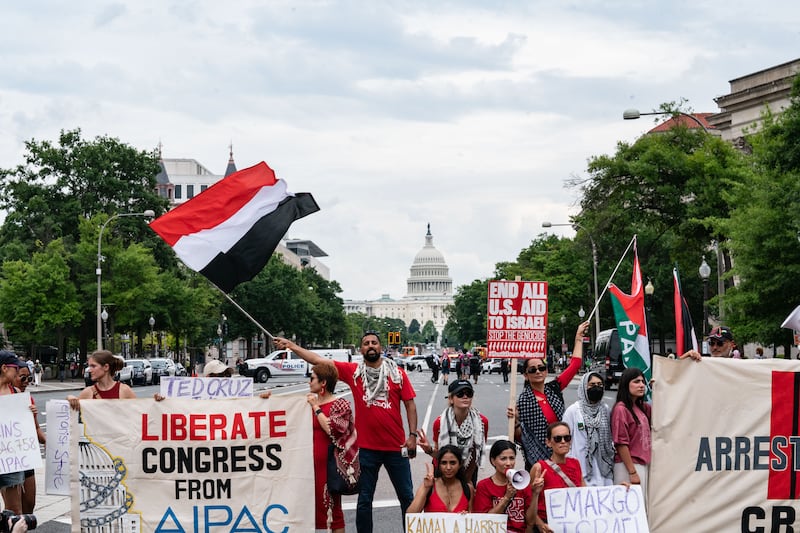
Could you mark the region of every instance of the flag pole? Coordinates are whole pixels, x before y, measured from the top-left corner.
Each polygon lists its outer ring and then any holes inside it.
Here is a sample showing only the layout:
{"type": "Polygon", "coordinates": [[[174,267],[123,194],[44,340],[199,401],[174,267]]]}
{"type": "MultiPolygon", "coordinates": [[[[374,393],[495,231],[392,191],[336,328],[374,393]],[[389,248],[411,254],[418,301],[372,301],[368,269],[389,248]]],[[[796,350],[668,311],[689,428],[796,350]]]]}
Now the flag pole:
{"type": "Polygon", "coordinates": [[[603,295],[604,295],[608,288],[608,287],[619,268],[622,262],[634,243],[635,243],[638,235],[634,234],[626,249],[620,258],[617,264],[610,277],[604,286],[603,290],[600,294],[596,302],[594,307],[591,311],[586,319],[587,320],[591,321],[592,318],[598,307],[603,295]]]}
{"type": "Polygon", "coordinates": [[[271,333],[254,318],[246,311],[234,300],[224,291],[215,284],[209,280],[209,283],[222,293],[229,302],[245,316],[257,327],[265,334],[271,339],[275,338],[271,333]]]}

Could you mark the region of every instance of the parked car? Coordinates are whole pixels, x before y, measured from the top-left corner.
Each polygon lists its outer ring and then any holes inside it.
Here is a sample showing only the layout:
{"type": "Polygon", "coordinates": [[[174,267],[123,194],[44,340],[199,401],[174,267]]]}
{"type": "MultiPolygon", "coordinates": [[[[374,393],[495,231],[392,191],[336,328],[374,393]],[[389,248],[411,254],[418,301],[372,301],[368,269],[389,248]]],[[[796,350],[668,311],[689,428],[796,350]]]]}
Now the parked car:
{"type": "Polygon", "coordinates": [[[615,328],[602,331],[598,334],[589,371],[598,373],[603,377],[605,386],[608,391],[619,383],[619,380],[625,368],[622,357],[621,346],[618,332],[615,328]]]}
{"type": "Polygon", "coordinates": [[[395,359],[398,365],[399,366],[407,371],[422,371],[428,367],[426,360],[426,356],[422,355],[415,355],[408,357],[399,357],[395,359]]]}
{"type": "Polygon", "coordinates": [[[187,376],[188,374],[186,367],[182,364],[176,364],[175,367],[176,371],[175,372],[175,376],[187,376]]]}
{"type": "MultiPolygon", "coordinates": [[[[133,369],[124,364],[124,359],[119,355],[115,355],[113,356],[123,361],[123,367],[115,373],[114,380],[119,381],[128,385],[131,386],[133,382],[133,369]]],[[[90,386],[95,382],[91,380],[88,365],[84,368],[84,376],[85,386],[90,386]]]]}
{"type": "Polygon", "coordinates": [[[177,366],[171,359],[161,358],[154,358],[149,360],[153,370],[153,384],[159,384],[161,376],[175,376],[177,371],[177,366]]]}
{"type": "Polygon", "coordinates": [[[490,373],[488,374],[496,373],[501,374],[501,359],[490,359],[482,362],[482,373],[490,373]]]}
{"type": "Polygon", "coordinates": [[[148,359],[130,359],[126,361],[126,366],[132,367],[133,373],[132,380],[133,384],[149,385],[153,384],[153,369],[148,359]]]}
{"type": "MultiPolygon", "coordinates": [[[[277,350],[262,358],[246,359],[239,368],[239,373],[249,377],[253,377],[256,382],[265,383],[272,377],[297,376],[306,376],[310,375],[309,365],[295,353],[288,350],[277,350]]],[[[333,361],[350,361],[353,357],[348,349],[324,349],[313,349],[319,355],[333,361]]]]}

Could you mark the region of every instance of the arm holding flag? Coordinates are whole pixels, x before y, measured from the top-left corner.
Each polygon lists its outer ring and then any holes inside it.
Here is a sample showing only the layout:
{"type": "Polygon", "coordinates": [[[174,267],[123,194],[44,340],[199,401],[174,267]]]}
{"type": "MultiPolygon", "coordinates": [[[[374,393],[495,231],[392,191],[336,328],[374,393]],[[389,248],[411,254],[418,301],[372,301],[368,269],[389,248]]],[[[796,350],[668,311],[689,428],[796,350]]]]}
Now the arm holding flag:
{"type": "Polygon", "coordinates": [[[312,351],[299,346],[290,340],[280,337],[275,337],[274,340],[276,346],[280,349],[289,349],[311,365],[314,365],[328,361],[327,359],[312,351]]]}
{"type": "Polygon", "coordinates": [[[564,370],[557,378],[561,386],[562,391],[568,385],[580,369],[583,363],[583,339],[590,326],[590,321],[587,320],[580,324],[577,328],[573,350],[569,365],[564,370]]]}

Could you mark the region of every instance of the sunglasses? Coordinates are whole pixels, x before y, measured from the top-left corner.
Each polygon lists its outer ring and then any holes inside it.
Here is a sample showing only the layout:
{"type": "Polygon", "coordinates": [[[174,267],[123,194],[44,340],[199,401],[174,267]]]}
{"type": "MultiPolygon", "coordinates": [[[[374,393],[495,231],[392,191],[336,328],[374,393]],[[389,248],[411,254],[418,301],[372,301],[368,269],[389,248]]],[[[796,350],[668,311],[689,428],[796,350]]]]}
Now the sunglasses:
{"type": "Polygon", "coordinates": [[[34,381],[34,377],[29,375],[30,376],[19,376],[20,381],[24,383],[26,382],[30,382],[29,383],[34,381]]]}
{"type": "Polygon", "coordinates": [[[722,340],[712,339],[708,341],[708,342],[710,346],[717,346],[719,347],[724,346],[725,342],[725,341],[722,340]]]}
{"type": "Polygon", "coordinates": [[[464,389],[455,393],[455,396],[459,398],[463,398],[465,397],[469,398],[473,398],[474,394],[474,390],[464,389]]]}
{"type": "Polygon", "coordinates": [[[555,442],[556,443],[566,442],[567,443],[571,442],[572,438],[572,436],[568,434],[569,435],[556,435],[551,437],[551,440],[555,442]]]}
{"type": "Polygon", "coordinates": [[[534,374],[538,372],[543,373],[547,371],[547,366],[545,365],[538,365],[540,366],[536,366],[530,367],[526,369],[526,373],[530,374],[534,374]]]}

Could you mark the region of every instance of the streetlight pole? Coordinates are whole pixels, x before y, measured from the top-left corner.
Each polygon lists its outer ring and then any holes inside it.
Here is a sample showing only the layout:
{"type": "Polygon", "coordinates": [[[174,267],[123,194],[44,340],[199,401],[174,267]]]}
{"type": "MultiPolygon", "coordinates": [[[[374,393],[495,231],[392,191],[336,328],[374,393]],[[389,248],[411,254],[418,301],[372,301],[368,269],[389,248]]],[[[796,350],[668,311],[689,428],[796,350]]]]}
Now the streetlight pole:
{"type": "Polygon", "coordinates": [[[623,112],[623,120],[633,120],[638,119],[642,116],[653,115],[681,115],[693,121],[701,127],[707,134],[711,133],[707,127],[694,115],[680,111],[672,111],[650,112],[641,113],[638,109],[628,109],[623,112]]]}
{"type": "Polygon", "coordinates": [[[703,282],[703,324],[702,328],[703,340],[703,353],[705,353],[706,336],[708,331],[708,281],[711,273],[711,269],[706,260],[704,255],[701,264],[698,270],[700,276],[703,282]]]}
{"type": "Polygon", "coordinates": [[[592,252],[593,277],[594,293],[595,321],[595,339],[597,339],[600,332],[600,314],[598,302],[599,298],[597,269],[598,259],[596,244],[590,232],[584,227],[577,222],[567,223],[561,223],[555,224],[546,221],[542,223],[542,227],[547,228],[558,226],[571,226],[576,232],[579,228],[586,233],[590,240],[592,252]]]}
{"type": "Polygon", "coordinates": [[[144,212],[138,213],[118,213],[113,215],[101,225],[98,237],[96,274],[97,278],[97,284],[96,313],[97,319],[96,323],[97,333],[97,349],[103,349],[102,328],[102,291],[101,287],[102,267],[103,256],[101,250],[103,233],[107,225],[113,220],[120,217],[125,217],[140,216],[148,218],[153,218],[156,213],[152,210],[145,210],[144,212]]]}
{"type": "Polygon", "coordinates": [[[109,316],[105,307],[104,306],[101,313],[101,317],[103,324],[103,339],[105,344],[107,344],[107,321],[109,316]]]}
{"type": "Polygon", "coordinates": [[[151,357],[155,356],[154,355],[154,335],[153,331],[154,331],[155,320],[152,314],[149,318],[148,322],[150,326],[151,334],[151,357]]]}
{"type": "Polygon", "coordinates": [[[565,327],[567,319],[565,315],[561,315],[560,321],[562,326],[562,354],[563,356],[565,351],[564,347],[566,343],[565,331],[565,327]]]}

